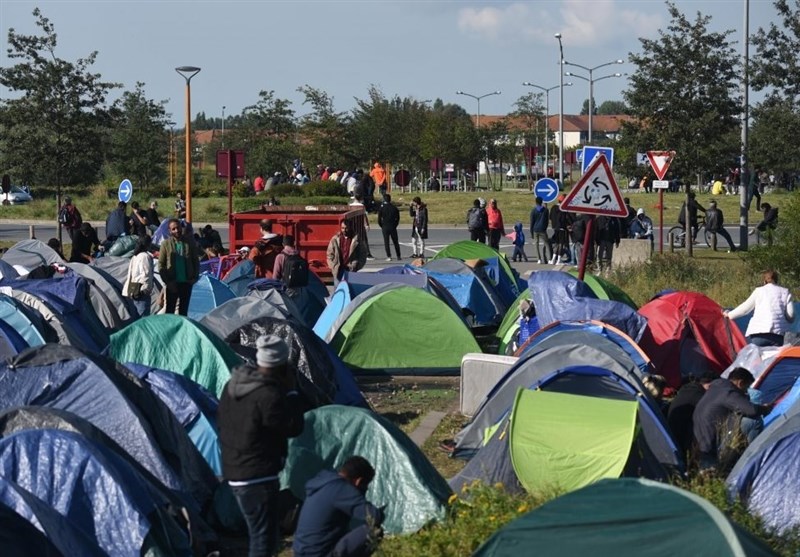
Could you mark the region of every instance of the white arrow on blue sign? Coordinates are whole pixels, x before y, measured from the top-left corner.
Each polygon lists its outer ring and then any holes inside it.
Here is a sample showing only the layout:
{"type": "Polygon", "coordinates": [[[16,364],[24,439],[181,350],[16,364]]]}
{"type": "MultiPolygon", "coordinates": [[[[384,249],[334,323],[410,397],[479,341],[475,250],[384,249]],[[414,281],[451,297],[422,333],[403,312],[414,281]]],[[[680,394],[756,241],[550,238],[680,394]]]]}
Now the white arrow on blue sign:
{"type": "Polygon", "coordinates": [[[614,155],[614,149],[609,147],[584,146],[583,150],[582,165],[581,167],[584,174],[594,161],[598,154],[602,153],[605,157],[610,168],[613,169],[614,155]]]}
{"type": "Polygon", "coordinates": [[[118,192],[118,196],[119,200],[126,203],[129,202],[132,196],[133,190],[132,184],[129,179],[124,179],[120,184],[118,192]]]}
{"type": "Polygon", "coordinates": [[[559,188],[557,182],[550,178],[540,178],[535,184],[534,189],[534,193],[537,197],[541,197],[544,203],[553,202],[557,197],[559,192],[559,188]]]}

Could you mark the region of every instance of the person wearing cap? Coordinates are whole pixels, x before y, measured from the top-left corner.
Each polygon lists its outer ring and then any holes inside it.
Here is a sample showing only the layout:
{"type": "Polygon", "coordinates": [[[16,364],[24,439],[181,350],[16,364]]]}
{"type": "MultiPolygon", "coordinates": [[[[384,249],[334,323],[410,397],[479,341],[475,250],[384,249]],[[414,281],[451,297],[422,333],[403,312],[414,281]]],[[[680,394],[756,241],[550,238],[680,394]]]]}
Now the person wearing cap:
{"type": "Polygon", "coordinates": [[[284,466],[288,451],[288,439],[300,435],[304,425],[303,414],[304,405],[295,387],[295,374],[289,363],[289,347],[283,339],[274,335],[262,335],[256,341],[255,365],[245,364],[234,368],[221,396],[217,412],[223,477],[230,486],[241,510],[248,528],[250,557],[272,556],[277,552],[279,517],[279,474],[284,466]]]}
{"type": "Polygon", "coordinates": [[[644,208],[637,208],[636,216],[631,223],[630,230],[631,237],[637,239],[649,239],[651,243],[651,250],[654,238],[653,235],[653,224],[651,219],[646,214],[644,208]]]}
{"type": "Polygon", "coordinates": [[[66,231],[73,243],[77,234],[79,233],[82,222],[82,217],[80,212],[74,204],[72,199],[67,195],[64,199],[64,203],[59,212],[59,221],[66,231]]]}
{"type": "Polygon", "coordinates": [[[711,233],[711,246],[714,251],[717,251],[717,234],[725,238],[729,246],[729,253],[736,251],[736,248],[729,233],[724,227],[724,218],[722,210],[718,209],[716,201],[712,200],[706,212],[706,230],[711,233]]]}

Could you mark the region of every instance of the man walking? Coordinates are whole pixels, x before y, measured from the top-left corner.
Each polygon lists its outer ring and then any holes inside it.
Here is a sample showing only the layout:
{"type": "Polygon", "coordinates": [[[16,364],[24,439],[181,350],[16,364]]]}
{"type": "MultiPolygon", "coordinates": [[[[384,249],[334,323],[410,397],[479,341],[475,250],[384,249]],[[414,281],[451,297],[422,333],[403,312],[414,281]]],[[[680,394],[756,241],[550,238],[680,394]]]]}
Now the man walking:
{"type": "Polygon", "coordinates": [[[724,216],[722,211],[718,209],[716,201],[712,200],[706,212],[706,229],[712,234],[711,239],[712,246],[713,251],[717,251],[717,233],[727,241],[729,247],[728,253],[736,251],[734,244],[730,235],[724,227],[724,216]]]}
{"type": "Polygon", "coordinates": [[[398,209],[391,201],[391,197],[388,193],[383,195],[383,201],[378,210],[378,223],[383,235],[386,257],[386,261],[392,261],[390,250],[390,238],[393,243],[398,262],[401,258],[400,248],[397,230],[400,220],[400,214],[398,209]]]}

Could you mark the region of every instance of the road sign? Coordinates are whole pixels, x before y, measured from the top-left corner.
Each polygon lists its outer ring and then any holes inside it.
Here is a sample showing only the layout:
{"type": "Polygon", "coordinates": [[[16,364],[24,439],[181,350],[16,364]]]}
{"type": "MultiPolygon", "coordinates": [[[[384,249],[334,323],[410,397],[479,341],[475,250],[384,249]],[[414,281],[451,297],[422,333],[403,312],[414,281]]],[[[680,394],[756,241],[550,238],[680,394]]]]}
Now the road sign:
{"type": "Polygon", "coordinates": [[[675,156],[675,151],[648,151],[647,154],[650,164],[659,180],[662,180],[666,174],[671,162],[675,156]]]}
{"type": "Polygon", "coordinates": [[[620,217],[626,216],[628,212],[612,173],[611,168],[603,153],[600,153],[592,164],[562,202],[560,206],[561,210],[571,212],[620,217]]]}
{"type": "Polygon", "coordinates": [[[648,160],[647,153],[641,153],[637,152],[636,155],[636,164],[639,165],[648,165],[649,161],[648,160]]]}
{"type": "Polygon", "coordinates": [[[543,202],[547,203],[553,201],[558,197],[559,189],[557,182],[550,178],[541,178],[535,183],[534,190],[535,195],[542,198],[543,202]]]}
{"type": "Polygon", "coordinates": [[[446,163],[445,166],[445,172],[450,173],[456,172],[455,171],[455,167],[454,163],[446,163]]]}
{"type": "Polygon", "coordinates": [[[123,202],[128,203],[132,197],[133,189],[132,184],[129,179],[124,179],[120,184],[118,191],[118,199],[123,202]]]}
{"type": "Polygon", "coordinates": [[[652,188],[655,189],[668,189],[669,185],[669,181],[665,180],[653,180],[652,184],[652,188]]]}
{"type": "Polygon", "coordinates": [[[578,162],[582,162],[583,158],[583,149],[576,149],[575,152],[576,159],[578,162]]]}
{"type": "Polygon", "coordinates": [[[595,158],[600,154],[604,155],[607,161],[609,168],[613,168],[614,156],[614,149],[610,147],[606,147],[584,146],[582,160],[582,172],[585,174],[590,165],[594,162],[595,158]]]}

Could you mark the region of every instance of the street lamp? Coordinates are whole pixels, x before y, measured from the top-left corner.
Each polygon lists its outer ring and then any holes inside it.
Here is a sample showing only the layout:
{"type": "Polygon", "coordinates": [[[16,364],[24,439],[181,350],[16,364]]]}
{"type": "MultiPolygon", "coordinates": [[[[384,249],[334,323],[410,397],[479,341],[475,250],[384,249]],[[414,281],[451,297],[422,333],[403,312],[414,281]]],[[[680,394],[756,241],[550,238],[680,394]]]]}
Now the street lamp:
{"type": "Polygon", "coordinates": [[[185,130],[186,134],[185,139],[185,183],[186,221],[192,222],[191,201],[191,102],[190,81],[202,68],[191,66],[181,66],[174,69],[185,79],[186,84],[185,119],[185,130]]]}
{"type": "MultiPolygon", "coordinates": [[[[545,92],[546,99],[545,122],[545,176],[547,176],[547,172],[549,165],[549,152],[548,148],[549,136],[549,92],[559,87],[559,85],[548,88],[543,87],[526,81],[521,84],[524,86],[533,87],[545,92]]],[[[571,86],[574,84],[570,82],[563,84],[565,86],[571,86]]]]}
{"type": "MultiPolygon", "coordinates": [[[[483,98],[494,95],[500,95],[501,91],[497,90],[483,95],[478,96],[468,93],[461,91],[456,91],[456,94],[471,97],[477,101],[477,111],[476,126],[479,132],[480,128],[480,102],[483,98]]],[[[480,168],[478,165],[478,169],[476,187],[479,188],[480,186],[480,168]]]]}
{"type": "Polygon", "coordinates": [[[563,61],[563,65],[574,66],[586,70],[590,74],[588,78],[567,71],[564,75],[576,77],[589,82],[590,87],[589,98],[588,143],[591,144],[592,138],[593,101],[593,84],[596,81],[613,77],[621,77],[622,73],[617,73],[596,79],[593,79],[593,71],[603,67],[615,64],[623,64],[624,60],[618,59],[617,60],[598,65],[590,68],[579,64],[563,61]]]}
{"type": "Polygon", "coordinates": [[[224,104],[222,107],[222,118],[221,139],[221,145],[223,151],[224,149],[224,143],[225,121],[225,110],[226,106],[224,104]]]}
{"type": "Polygon", "coordinates": [[[555,33],[554,36],[558,41],[559,45],[559,66],[560,88],[559,119],[559,180],[563,185],[563,144],[564,140],[563,133],[563,118],[564,96],[564,89],[563,70],[564,60],[562,39],[562,35],[559,33],[555,33]]]}

